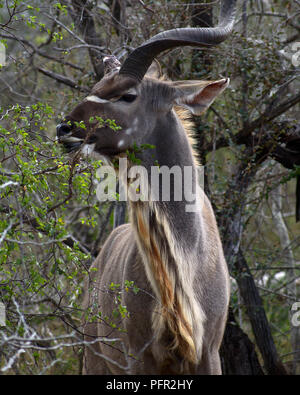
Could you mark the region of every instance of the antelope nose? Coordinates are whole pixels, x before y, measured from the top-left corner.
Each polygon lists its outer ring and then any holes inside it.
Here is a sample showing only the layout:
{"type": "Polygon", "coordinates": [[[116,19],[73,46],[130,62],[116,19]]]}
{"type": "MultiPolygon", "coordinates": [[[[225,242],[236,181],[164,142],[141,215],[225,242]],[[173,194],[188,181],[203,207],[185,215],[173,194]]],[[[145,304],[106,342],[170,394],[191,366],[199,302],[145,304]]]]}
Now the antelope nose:
{"type": "Polygon", "coordinates": [[[64,136],[69,133],[71,132],[71,126],[65,123],[60,123],[62,124],[58,124],[56,128],[57,134],[57,136],[58,138],[64,136]]]}

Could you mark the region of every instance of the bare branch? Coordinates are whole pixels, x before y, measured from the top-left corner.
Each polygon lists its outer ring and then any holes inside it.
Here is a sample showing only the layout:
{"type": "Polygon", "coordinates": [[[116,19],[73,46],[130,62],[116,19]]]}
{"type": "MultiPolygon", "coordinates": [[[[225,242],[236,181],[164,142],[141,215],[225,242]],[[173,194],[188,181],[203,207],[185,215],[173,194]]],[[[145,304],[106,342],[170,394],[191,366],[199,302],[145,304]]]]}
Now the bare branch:
{"type": "Polygon", "coordinates": [[[39,71],[43,74],[59,82],[71,87],[71,88],[79,90],[85,92],[89,92],[90,90],[88,87],[79,85],[73,80],[67,77],[57,73],[55,73],[49,70],[47,70],[41,67],[36,67],[38,71],[39,71]]]}
{"type": "Polygon", "coordinates": [[[62,60],[64,59],[59,59],[48,54],[42,51],[32,43],[27,40],[23,38],[18,37],[11,33],[10,35],[2,33],[0,33],[0,37],[7,39],[14,40],[22,44],[32,57],[35,53],[42,57],[46,58],[53,61],[66,65],[78,70],[82,71],[85,70],[81,67],[72,63],[62,60]],[[33,52],[29,52],[27,48],[27,47],[31,48],[33,52]]]}

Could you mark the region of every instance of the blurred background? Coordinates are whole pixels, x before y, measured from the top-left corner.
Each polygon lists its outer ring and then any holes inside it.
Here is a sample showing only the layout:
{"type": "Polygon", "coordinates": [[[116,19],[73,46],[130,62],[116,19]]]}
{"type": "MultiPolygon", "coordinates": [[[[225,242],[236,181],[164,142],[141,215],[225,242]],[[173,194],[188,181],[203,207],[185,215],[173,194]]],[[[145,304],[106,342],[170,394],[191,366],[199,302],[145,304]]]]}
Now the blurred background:
{"type": "MultiPolygon", "coordinates": [[[[129,220],[124,202],[99,202],[96,197],[96,171],[102,162],[65,153],[55,140],[56,124],[87,95],[90,89],[103,75],[102,57],[113,53],[122,62],[131,50],[156,33],[176,27],[202,27],[215,25],[219,12],[219,1],[161,0],[85,0],[43,1],[0,0],[0,45],[2,56],[0,70],[0,273],[0,373],[5,374],[78,374],[81,370],[83,340],[80,328],[82,287],[90,266],[112,228],[129,220]]],[[[196,143],[195,149],[205,170],[205,190],[214,207],[232,280],[232,294],[228,321],[221,351],[223,374],[271,375],[300,374],[300,92],[300,0],[239,0],[234,32],[228,40],[216,48],[206,50],[178,48],[161,55],[158,59],[166,76],[174,80],[216,79],[229,76],[232,84],[216,101],[204,116],[194,118],[196,143]]],[[[113,287],[112,291],[118,293],[129,284],[113,287]]]]}

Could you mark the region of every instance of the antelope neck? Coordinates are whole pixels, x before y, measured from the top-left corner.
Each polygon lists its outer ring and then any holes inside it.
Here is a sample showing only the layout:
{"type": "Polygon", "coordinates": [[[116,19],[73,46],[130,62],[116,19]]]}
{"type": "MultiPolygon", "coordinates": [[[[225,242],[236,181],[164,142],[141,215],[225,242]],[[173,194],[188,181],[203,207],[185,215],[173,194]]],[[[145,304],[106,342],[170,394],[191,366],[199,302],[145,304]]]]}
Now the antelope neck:
{"type": "MultiPolygon", "coordinates": [[[[174,240],[183,245],[183,248],[190,251],[194,251],[199,239],[201,220],[199,211],[188,212],[187,208],[192,202],[186,200],[186,192],[191,192],[196,193],[196,190],[192,191],[186,191],[182,190],[182,199],[178,201],[174,201],[174,183],[178,186],[190,185],[190,183],[185,183],[186,176],[192,175],[193,184],[196,183],[196,168],[190,144],[186,133],[182,125],[175,112],[172,110],[164,117],[160,117],[153,132],[149,137],[147,143],[153,147],[144,149],[136,155],[148,172],[148,179],[151,189],[151,174],[152,170],[161,172],[163,168],[167,169],[166,179],[160,175],[159,188],[160,194],[159,201],[151,202],[130,202],[133,213],[136,209],[142,209],[151,214],[151,220],[149,223],[152,227],[164,221],[168,224],[173,236],[174,240]],[[164,187],[168,187],[165,183],[168,178],[168,169],[171,170],[170,181],[170,201],[162,201],[162,196],[161,192],[164,187]],[[181,180],[176,180],[175,177],[181,177],[181,180]],[[188,167],[190,171],[185,172],[188,167]],[[176,168],[173,173],[172,169],[176,168]]],[[[195,184],[190,187],[195,188],[195,184]]]]}

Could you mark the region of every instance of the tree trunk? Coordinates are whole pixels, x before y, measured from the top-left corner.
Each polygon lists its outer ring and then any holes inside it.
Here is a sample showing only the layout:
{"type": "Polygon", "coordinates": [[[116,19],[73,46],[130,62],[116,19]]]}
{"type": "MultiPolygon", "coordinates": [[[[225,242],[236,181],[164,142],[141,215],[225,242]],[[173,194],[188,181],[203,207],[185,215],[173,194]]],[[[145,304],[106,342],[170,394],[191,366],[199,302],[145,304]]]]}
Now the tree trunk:
{"type": "MultiPolygon", "coordinates": [[[[279,238],[281,247],[283,252],[282,258],[284,263],[288,268],[286,271],[286,280],[287,284],[286,291],[287,295],[291,298],[287,303],[292,303],[298,299],[300,295],[297,285],[295,271],[290,268],[295,268],[295,261],[288,230],[282,214],[282,200],[281,196],[282,186],[280,183],[271,193],[271,207],[274,225],[274,227],[279,238]]],[[[293,312],[290,305],[289,307],[291,327],[290,331],[291,345],[293,354],[292,374],[299,374],[300,363],[299,365],[300,357],[300,327],[294,326],[291,321],[293,312]]],[[[280,172],[280,165],[276,164],[273,172],[280,172]]]]}
{"type": "MultiPolygon", "coordinates": [[[[126,211],[126,206],[127,208],[126,202],[122,201],[116,201],[114,207],[114,215],[113,228],[115,228],[125,223],[126,211]]],[[[119,182],[117,185],[117,193],[119,193],[119,182]]]]}
{"type": "Polygon", "coordinates": [[[220,352],[221,355],[222,371],[224,375],[265,375],[258,360],[254,345],[236,322],[232,309],[230,309],[225,332],[220,352]]]}
{"type": "Polygon", "coordinates": [[[126,202],[116,202],[114,209],[114,220],[113,227],[115,228],[125,223],[126,207],[126,202]]]}
{"type": "Polygon", "coordinates": [[[263,305],[262,301],[252,275],[250,271],[245,258],[241,250],[239,250],[237,258],[235,262],[235,268],[238,272],[236,278],[241,295],[243,299],[247,314],[250,320],[254,336],[264,362],[264,368],[269,375],[286,375],[287,373],[283,365],[278,356],[277,352],[263,305]]]}
{"type": "MultiPolygon", "coordinates": [[[[91,3],[86,0],[71,0],[72,5],[72,9],[70,9],[70,13],[74,22],[76,27],[80,32],[84,40],[87,44],[92,45],[101,46],[102,44],[96,29],[95,23],[92,14],[92,1],[91,3]]],[[[102,56],[96,48],[89,48],[88,50],[93,68],[96,75],[97,79],[101,79],[103,77],[104,69],[102,60],[102,56]]]]}
{"type": "MultiPolygon", "coordinates": [[[[248,187],[253,178],[255,171],[249,172],[244,171],[244,163],[236,169],[236,177],[232,180],[228,190],[228,199],[231,203],[219,217],[219,223],[221,221],[224,238],[224,251],[231,275],[235,278],[238,284],[240,293],[243,299],[246,309],[247,314],[250,320],[256,343],[261,353],[264,363],[264,367],[267,373],[271,375],[283,375],[287,374],[284,367],[279,359],[269,325],[261,299],[253,278],[243,254],[240,245],[242,236],[244,220],[243,215],[247,202],[245,198],[247,194],[248,187]],[[235,197],[230,196],[233,189],[236,193],[235,197]]],[[[253,355],[253,349],[251,353],[244,356],[245,360],[251,359],[253,355]]],[[[249,351],[248,344],[244,345],[243,352],[249,351]]],[[[234,366],[238,365],[238,361],[241,356],[236,356],[237,360],[234,366]]],[[[231,340],[236,342],[236,337],[231,340]]],[[[253,366],[257,362],[253,360],[253,366]]],[[[233,354],[230,358],[234,358],[233,354]]],[[[232,333],[229,328],[229,333],[232,333]]]]}

